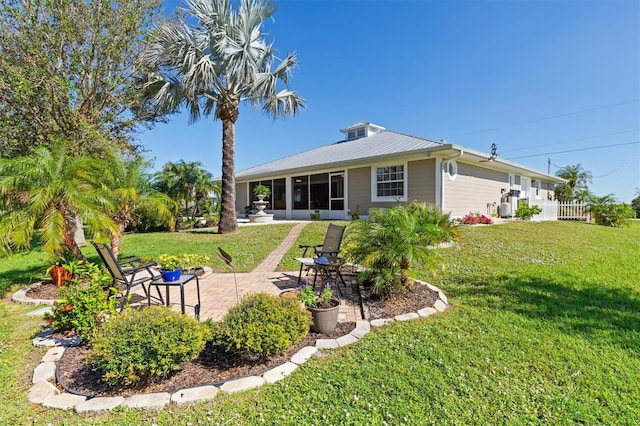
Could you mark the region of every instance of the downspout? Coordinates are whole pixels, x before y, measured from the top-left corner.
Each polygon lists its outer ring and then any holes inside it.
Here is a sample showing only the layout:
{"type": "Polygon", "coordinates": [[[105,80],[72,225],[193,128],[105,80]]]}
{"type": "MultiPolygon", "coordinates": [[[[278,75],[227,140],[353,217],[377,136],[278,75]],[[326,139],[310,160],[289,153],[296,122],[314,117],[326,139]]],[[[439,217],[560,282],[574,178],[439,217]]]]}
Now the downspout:
{"type": "Polygon", "coordinates": [[[460,158],[464,153],[464,149],[452,148],[458,151],[458,154],[448,158],[441,158],[440,163],[439,172],[437,178],[437,196],[438,206],[443,212],[444,202],[444,167],[445,163],[455,159],[460,158]]]}

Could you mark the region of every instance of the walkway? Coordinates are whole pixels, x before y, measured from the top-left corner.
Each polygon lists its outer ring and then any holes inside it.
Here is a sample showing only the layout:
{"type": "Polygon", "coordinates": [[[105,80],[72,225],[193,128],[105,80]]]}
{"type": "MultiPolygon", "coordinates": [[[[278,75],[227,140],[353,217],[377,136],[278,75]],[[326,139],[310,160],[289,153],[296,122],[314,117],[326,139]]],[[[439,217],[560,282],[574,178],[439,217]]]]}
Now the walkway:
{"type": "MultiPolygon", "coordinates": [[[[295,225],[280,245],[263,260],[251,273],[236,273],[234,278],[234,273],[213,273],[200,279],[201,308],[200,315],[201,321],[210,318],[215,321],[220,321],[229,308],[237,303],[245,294],[260,292],[276,295],[285,289],[297,287],[297,272],[275,272],[278,266],[284,256],[296,241],[302,229],[306,226],[307,222],[303,222],[295,225]]],[[[362,319],[358,308],[343,300],[340,310],[339,321],[354,321],[362,319]]],[[[193,305],[197,299],[195,283],[189,283],[185,288],[185,301],[187,313],[193,314],[193,305]]],[[[172,307],[176,312],[180,310],[180,297],[178,288],[171,288],[170,296],[172,307]]],[[[143,296],[142,288],[138,287],[136,291],[137,296],[131,301],[142,300],[143,296]]],[[[164,296],[164,288],[160,289],[164,296]]]]}

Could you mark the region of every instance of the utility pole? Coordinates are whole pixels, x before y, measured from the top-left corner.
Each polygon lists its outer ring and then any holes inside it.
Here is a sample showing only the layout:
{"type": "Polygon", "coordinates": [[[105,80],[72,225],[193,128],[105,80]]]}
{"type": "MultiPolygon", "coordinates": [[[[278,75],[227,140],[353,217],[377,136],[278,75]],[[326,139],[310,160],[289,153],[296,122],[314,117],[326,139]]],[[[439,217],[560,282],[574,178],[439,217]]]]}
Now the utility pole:
{"type": "Polygon", "coordinates": [[[548,174],[550,174],[551,163],[551,159],[549,156],[548,158],[548,174]]]}

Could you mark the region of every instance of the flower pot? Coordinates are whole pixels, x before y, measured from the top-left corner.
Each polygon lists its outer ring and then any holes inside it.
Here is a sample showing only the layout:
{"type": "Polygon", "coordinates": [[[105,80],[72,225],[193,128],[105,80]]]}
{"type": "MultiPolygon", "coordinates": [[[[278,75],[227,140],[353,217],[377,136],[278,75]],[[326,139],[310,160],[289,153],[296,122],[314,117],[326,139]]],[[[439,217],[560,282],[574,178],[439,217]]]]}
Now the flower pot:
{"type": "Polygon", "coordinates": [[[162,276],[164,281],[170,282],[179,280],[180,276],[182,272],[182,269],[178,269],[170,271],[162,270],[160,272],[162,276]]]}
{"type": "Polygon", "coordinates": [[[338,318],[340,303],[338,300],[332,299],[331,301],[332,307],[328,308],[322,308],[308,307],[312,314],[313,323],[311,326],[312,331],[324,334],[330,334],[336,327],[338,318]]]}
{"type": "Polygon", "coordinates": [[[61,286],[65,285],[66,281],[70,281],[72,278],[72,273],[62,266],[55,266],[50,269],[50,275],[55,286],[61,286]]]}
{"type": "Polygon", "coordinates": [[[281,298],[288,299],[297,299],[298,297],[298,291],[296,290],[285,290],[281,292],[280,291],[279,295],[281,298]]]}

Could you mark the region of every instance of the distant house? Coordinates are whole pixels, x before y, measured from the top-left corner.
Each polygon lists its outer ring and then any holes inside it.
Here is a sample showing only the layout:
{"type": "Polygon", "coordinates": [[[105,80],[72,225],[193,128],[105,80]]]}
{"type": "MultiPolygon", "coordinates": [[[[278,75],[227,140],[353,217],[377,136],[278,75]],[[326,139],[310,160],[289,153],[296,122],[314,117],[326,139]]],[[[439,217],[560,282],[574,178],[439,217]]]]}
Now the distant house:
{"type": "Polygon", "coordinates": [[[268,210],[280,219],[307,219],[318,209],[321,219],[350,219],[349,213],[358,211],[361,216],[367,216],[370,209],[385,208],[415,200],[434,204],[458,218],[474,211],[484,214],[497,213],[506,217],[511,216],[521,200],[540,205],[545,211],[535,219],[555,219],[554,184],[564,181],[559,178],[494,156],[442,141],[436,141],[387,130],[383,127],[368,122],[359,122],[340,131],[345,135],[344,140],[236,172],[236,207],[240,213],[253,203],[252,189],[260,183],[272,189],[268,210]]]}

